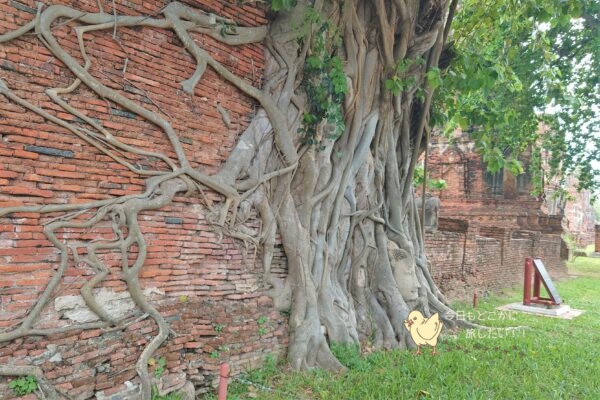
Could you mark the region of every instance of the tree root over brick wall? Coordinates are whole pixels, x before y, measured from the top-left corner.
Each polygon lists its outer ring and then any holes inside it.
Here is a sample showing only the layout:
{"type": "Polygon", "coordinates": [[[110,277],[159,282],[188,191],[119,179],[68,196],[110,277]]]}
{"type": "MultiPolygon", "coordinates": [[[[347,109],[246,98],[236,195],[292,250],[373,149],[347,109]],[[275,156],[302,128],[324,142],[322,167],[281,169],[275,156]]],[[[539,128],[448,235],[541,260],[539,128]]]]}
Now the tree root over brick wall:
{"type": "MultiPolygon", "coordinates": [[[[93,295],[109,272],[98,254],[106,250],[119,253],[123,278],[135,305],[158,325],[158,334],[148,342],[134,366],[141,381],[142,399],[151,399],[151,380],[147,362],[170,334],[169,324],[141,292],[139,277],[147,257],[147,245],[139,224],[140,214],[164,208],[177,196],[203,196],[206,188],[221,196],[219,204],[205,203],[213,214],[211,225],[220,233],[261,248],[265,279],[278,309],[290,312],[290,340],[288,359],[293,368],[321,367],[337,371],[343,367],[328,349],[331,342],[367,343],[375,347],[410,347],[414,345],[402,322],[413,308],[439,313],[449,326],[457,323],[455,314],[448,307],[429,274],[411,179],[426,135],[433,91],[426,75],[437,67],[456,3],[443,0],[409,1],[401,0],[309,2],[300,0],[292,10],[280,12],[269,27],[246,28],[234,26],[233,21],[190,8],[182,3],[169,3],[158,17],[82,12],[66,6],[40,7],[35,18],[21,29],[0,35],[0,44],[34,31],[45,47],[72,72],[74,79],[68,86],[46,90],[52,102],[74,118],[65,119],[22,98],[0,79],[0,95],[68,131],[124,167],[145,178],[145,192],[86,203],[12,207],[0,209],[0,218],[16,213],[44,214],[53,217],[44,227],[44,234],[60,252],[60,261],[45,289],[21,323],[0,334],[0,343],[26,336],[93,328],[116,329],[125,322],[106,311],[93,295]],[[191,167],[176,130],[160,111],[151,111],[101,82],[89,72],[92,63],[86,51],[85,34],[98,30],[117,30],[127,27],[172,30],[196,63],[195,72],[180,85],[186,93],[193,93],[209,68],[261,106],[219,172],[212,175],[191,167]],[[337,137],[328,137],[331,121],[319,122],[313,136],[317,146],[299,135],[310,101],[302,75],[306,60],[310,58],[328,29],[339,35],[342,45],[320,44],[330,54],[338,54],[343,64],[347,89],[343,103],[343,132],[337,137]],[[143,150],[126,143],[64,98],[83,84],[100,98],[146,120],[164,133],[172,151],[143,150]],[[48,330],[34,328],[43,308],[47,306],[69,263],[85,265],[96,273],[81,289],[81,297],[101,321],[48,330]],[[199,32],[230,46],[264,41],[269,52],[264,88],[256,88],[217,61],[191,37],[190,32],[199,32]],[[56,232],[91,228],[102,220],[111,223],[111,239],[63,243],[56,232]],[[53,32],[54,26],[74,23],[82,64],[62,47],[53,32]],[[289,274],[283,279],[270,273],[276,240],[283,242],[289,274]],[[257,238],[238,227],[249,205],[257,210],[263,228],[257,238]],[[133,155],[153,157],[163,167],[147,170],[130,161],[133,155]],[[389,82],[407,81],[398,92],[390,90],[389,82]]],[[[219,110],[227,126],[232,125],[229,115],[219,110]]]]}

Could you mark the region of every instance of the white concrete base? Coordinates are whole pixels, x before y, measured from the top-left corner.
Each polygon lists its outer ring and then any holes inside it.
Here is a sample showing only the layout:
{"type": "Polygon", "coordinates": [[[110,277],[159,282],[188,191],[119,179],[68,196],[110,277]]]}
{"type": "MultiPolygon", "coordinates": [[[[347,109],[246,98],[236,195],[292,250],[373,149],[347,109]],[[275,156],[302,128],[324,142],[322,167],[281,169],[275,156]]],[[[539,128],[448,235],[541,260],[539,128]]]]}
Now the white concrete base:
{"type": "Polygon", "coordinates": [[[521,302],[517,303],[513,303],[496,308],[499,310],[508,311],[517,311],[535,314],[538,315],[566,319],[572,319],[582,314],[585,310],[576,310],[567,305],[550,306],[536,305],[525,305],[521,302]]]}

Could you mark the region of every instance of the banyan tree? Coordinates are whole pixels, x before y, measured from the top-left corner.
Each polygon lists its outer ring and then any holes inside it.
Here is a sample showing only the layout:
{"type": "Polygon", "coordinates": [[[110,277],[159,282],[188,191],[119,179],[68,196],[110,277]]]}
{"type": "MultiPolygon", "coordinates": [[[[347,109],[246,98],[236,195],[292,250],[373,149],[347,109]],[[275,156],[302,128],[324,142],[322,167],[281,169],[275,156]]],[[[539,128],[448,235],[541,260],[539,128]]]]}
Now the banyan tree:
{"type": "Polygon", "coordinates": [[[157,15],[124,16],[109,10],[83,13],[69,6],[41,6],[32,21],[18,30],[0,34],[0,44],[34,32],[45,47],[72,72],[74,79],[65,87],[47,89],[46,94],[73,119],[65,119],[19,97],[8,82],[0,81],[1,102],[13,102],[80,137],[87,144],[137,173],[145,183],[144,192],[95,201],[41,206],[30,205],[0,209],[0,217],[17,212],[51,213],[58,216],[44,226],[44,234],[60,252],[60,262],[50,282],[26,317],[15,327],[0,334],[0,343],[29,335],[69,262],[84,262],[97,272],[80,290],[88,306],[106,324],[119,322],[95,300],[93,288],[100,286],[107,271],[95,254],[107,248],[124,252],[123,278],[137,307],[156,321],[160,331],[147,345],[136,364],[146,399],[150,393],[148,361],[169,335],[169,324],[142,294],[138,277],[146,259],[146,242],[139,226],[140,214],[163,208],[177,196],[204,196],[208,190],[216,194],[211,204],[213,229],[256,250],[262,263],[264,286],[278,309],[289,312],[290,339],[287,359],[293,368],[321,367],[334,370],[342,368],[330,350],[330,343],[363,343],[368,339],[374,348],[405,348],[414,346],[402,322],[414,308],[429,316],[437,311],[447,327],[457,323],[431,276],[424,251],[420,209],[417,205],[413,175],[431,132],[432,97],[452,54],[446,43],[457,2],[445,0],[299,0],[294,3],[272,1],[269,26],[251,27],[236,26],[235,21],[203,12],[183,3],[171,2],[157,15]],[[93,31],[131,28],[172,30],[196,64],[194,74],[180,84],[185,93],[193,93],[209,68],[257,103],[257,111],[219,171],[212,173],[191,167],[176,129],[160,112],[133,101],[90,73],[91,60],[86,51],[85,35],[93,31]],[[96,95],[148,121],[168,139],[173,158],[160,149],[148,151],[129,145],[62,97],[85,85],[96,95]],[[263,43],[267,57],[263,84],[257,88],[216,60],[190,34],[199,31],[230,46],[252,43],[263,43]],[[54,234],[60,229],[89,227],[101,220],[110,220],[115,240],[90,242],[84,251],[70,248],[54,234]],[[61,46],[52,29],[57,23],[72,23],[80,48],[76,57],[61,46]],[[254,236],[239,228],[241,215],[254,209],[262,230],[254,236]],[[288,268],[286,277],[270,273],[275,246],[283,247],[288,268]],[[161,166],[154,169],[141,169],[122,154],[152,156],[161,166]]]}

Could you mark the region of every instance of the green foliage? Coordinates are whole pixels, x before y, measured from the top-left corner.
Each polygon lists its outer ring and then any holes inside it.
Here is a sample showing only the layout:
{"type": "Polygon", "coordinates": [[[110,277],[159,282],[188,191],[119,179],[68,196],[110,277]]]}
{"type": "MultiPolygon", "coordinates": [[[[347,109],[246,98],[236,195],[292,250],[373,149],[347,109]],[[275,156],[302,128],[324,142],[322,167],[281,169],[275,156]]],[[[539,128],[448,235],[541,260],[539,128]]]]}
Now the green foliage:
{"type": "Polygon", "coordinates": [[[214,327],[215,332],[219,333],[219,334],[223,332],[225,326],[221,324],[215,324],[214,327]]]}
{"type": "MultiPolygon", "coordinates": [[[[227,398],[230,400],[235,400],[253,398],[262,398],[258,391],[262,394],[268,394],[272,389],[266,386],[272,380],[279,376],[283,376],[284,366],[279,363],[274,355],[267,355],[261,368],[246,371],[239,376],[232,379],[231,383],[228,388],[227,398]]],[[[216,400],[217,396],[213,394],[207,394],[203,399],[210,400],[216,400]]],[[[290,393],[287,399],[298,399],[297,394],[290,393]]]]}
{"type": "Polygon", "coordinates": [[[277,359],[272,355],[267,355],[264,360],[264,364],[259,368],[254,370],[248,371],[245,377],[249,380],[254,382],[261,383],[266,383],[266,380],[279,372],[280,370],[277,359]]]}
{"type": "Polygon", "coordinates": [[[232,35],[236,33],[236,26],[233,24],[222,21],[220,24],[220,34],[223,38],[224,37],[228,35],[232,35]]]}
{"type": "Polygon", "coordinates": [[[469,131],[491,172],[505,167],[516,173],[522,171],[518,160],[523,152],[532,150],[532,168],[533,182],[539,194],[550,176],[572,174],[577,176],[581,188],[600,189],[596,163],[600,158],[600,123],[597,106],[600,102],[600,3],[592,0],[576,0],[567,2],[561,0],[493,1],[467,0],[462,2],[454,21],[451,39],[454,61],[443,74],[444,84],[438,91],[435,119],[438,123],[445,120],[448,133],[459,127],[469,131]],[[546,164],[546,177],[537,169],[546,164]],[[542,123],[546,127],[544,134],[539,134],[542,123]]]}
{"type": "MultiPolygon", "coordinates": [[[[570,274],[578,275],[600,279],[600,258],[592,257],[576,257],[575,260],[567,264],[570,274]]],[[[589,252],[594,252],[594,248],[592,244],[591,248],[585,249],[589,252]]]]}
{"type": "Polygon", "coordinates": [[[16,396],[24,396],[28,394],[32,393],[37,389],[38,385],[36,376],[31,375],[26,376],[22,377],[12,380],[9,384],[9,388],[13,391],[16,396]]]}
{"type": "Polygon", "coordinates": [[[533,190],[532,195],[537,197],[541,195],[543,190],[544,182],[543,161],[541,156],[541,152],[537,151],[532,153],[530,163],[529,172],[531,179],[533,190]]]}
{"type": "Polygon", "coordinates": [[[149,365],[155,367],[154,371],[154,375],[156,378],[160,378],[164,373],[166,368],[167,362],[165,357],[161,356],[158,360],[154,358],[150,358],[148,362],[149,365]]]}
{"type": "Polygon", "coordinates": [[[183,400],[183,396],[184,395],[179,392],[175,391],[165,395],[160,395],[159,392],[158,388],[154,385],[155,386],[152,386],[151,396],[151,400],[183,400]]]}
{"type": "Polygon", "coordinates": [[[267,328],[265,325],[268,321],[268,317],[267,317],[263,315],[257,319],[257,324],[259,325],[259,329],[258,330],[259,336],[264,336],[267,332],[267,328]]]}
{"type": "Polygon", "coordinates": [[[432,68],[426,73],[426,77],[428,84],[432,89],[436,89],[442,85],[442,79],[441,72],[439,68],[432,68]]]}
{"type": "Polygon", "coordinates": [[[431,179],[433,180],[428,180],[427,185],[427,187],[431,190],[436,190],[436,191],[445,189],[448,187],[446,181],[443,179],[431,179]]]}
{"type": "Polygon", "coordinates": [[[277,11],[288,10],[292,8],[296,5],[296,0],[268,0],[269,5],[270,4],[271,8],[273,11],[277,11]]]}
{"type": "Polygon", "coordinates": [[[368,359],[361,354],[360,347],[356,344],[331,343],[330,347],[334,355],[343,365],[352,370],[357,371],[363,371],[367,372],[369,370],[370,366],[368,359]]]}
{"type": "Polygon", "coordinates": [[[229,349],[228,347],[224,345],[221,345],[219,346],[209,354],[209,357],[213,359],[217,359],[220,357],[221,353],[229,351],[229,349]]]}
{"type": "MultiPolygon", "coordinates": [[[[427,179],[427,189],[432,190],[442,190],[448,188],[446,181],[443,179],[427,179]]],[[[415,187],[419,187],[423,184],[424,174],[424,166],[416,166],[413,177],[413,184],[415,187]]]]}
{"type": "MultiPolygon", "coordinates": [[[[385,88],[390,91],[395,95],[398,95],[404,91],[414,88],[417,83],[417,81],[414,73],[417,68],[424,65],[425,63],[424,59],[420,58],[418,59],[403,59],[398,62],[395,67],[394,75],[385,81],[385,88]]],[[[441,80],[439,72],[439,68],[428,72],[426,76],[429,81],[430,77],[437,85],[441,84],[441,80]]]]}
{"type": "Polygon", "coordinates": [[[347,88],[346,77],[340,57],[336,54],[341,42],[338,32],[332,27],[328,21],[323,21],[320,15],[309,8],[304,16],[305,24],[316,26],[309,54],[305,60],[303,78],[301,84],[307,96],[307,111],[302,114],[302,126],[299,131],[305,144],[316,145],[323,149],[323,138],[335,140],[344,132],[345,127],[343,111],[343,103],[347,88]]]}

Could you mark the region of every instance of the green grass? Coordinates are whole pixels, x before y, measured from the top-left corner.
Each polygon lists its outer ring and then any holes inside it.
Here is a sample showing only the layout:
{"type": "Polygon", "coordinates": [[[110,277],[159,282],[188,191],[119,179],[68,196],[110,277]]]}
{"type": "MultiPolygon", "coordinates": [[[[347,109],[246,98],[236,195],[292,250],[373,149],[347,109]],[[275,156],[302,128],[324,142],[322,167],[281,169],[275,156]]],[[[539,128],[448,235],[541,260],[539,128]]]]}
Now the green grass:
{"type": "MultiPolygon", "coordinates": [[[[600,278],[600,258],[588,257],[576,257],[574,262],[571,262],[567,264],[570,273],[576,275],[590,276],[593,277],[600,278]]],[[[593,252],[588,252],[589,255],[593,252]]]]}
{"type": "Polygon", "coordinates": [[[349,370],[344,374],[332,374],[319,370],[299,373],[287,371],[272,360],[261,370],[252,371],[230,385],[228,399],[347,399],[564,399],[598,399],[600,395],[600,270],[600,259],[579,258],[569,266],[571,271],[580,275],[555,284],[565,303],[576,309],[586,310],[584,314],[572,320],[566,320],[513,312],[502,314],[495,307],[520,300],[521,294],[520,287],[501,298],[497,297],[481,299],[477,308],[473,309],[471,304],[459,303],[454,306],[476,322],[494,327],[495,331],[463,330],[454,334],[444,330],[438,349],[440,356],[430,357],[431,348],[425,347],[425,355],[413,356],[411,351],[391,351],[360,355],[357,348],[336,346],[333,350],[349,370]],[[513,326],[526,326],[524,330],[510,331],[504,329],[513,326]]]}

